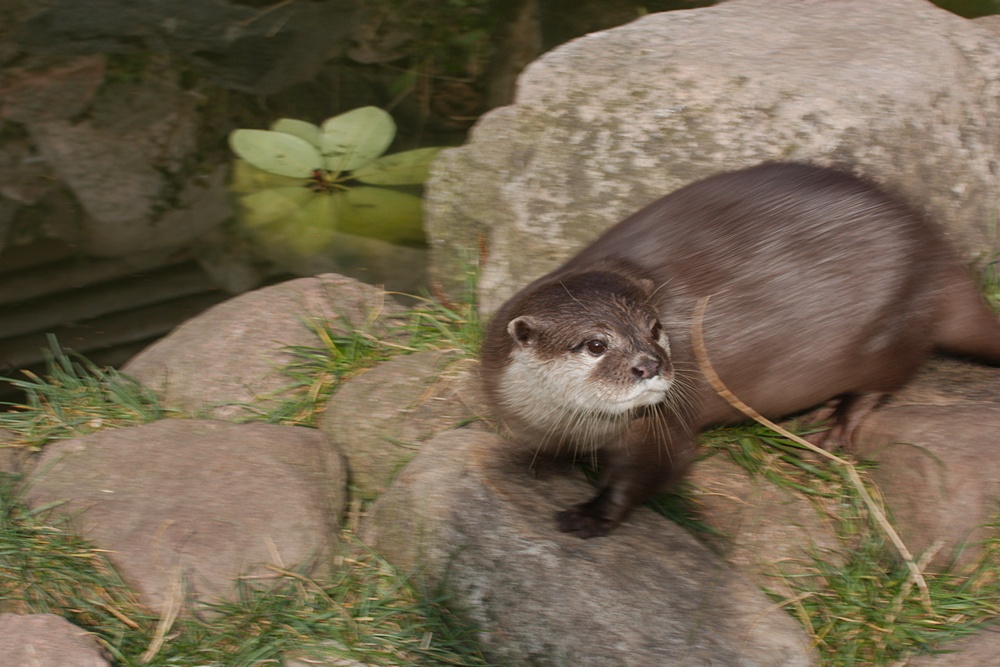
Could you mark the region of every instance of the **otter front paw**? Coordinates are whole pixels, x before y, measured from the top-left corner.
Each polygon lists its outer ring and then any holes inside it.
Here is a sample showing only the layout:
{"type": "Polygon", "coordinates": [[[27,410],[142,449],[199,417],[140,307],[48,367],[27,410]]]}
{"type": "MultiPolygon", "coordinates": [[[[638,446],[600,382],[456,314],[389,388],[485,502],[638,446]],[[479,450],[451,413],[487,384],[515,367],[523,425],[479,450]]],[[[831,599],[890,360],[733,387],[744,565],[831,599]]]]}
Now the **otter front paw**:
{"type": "Polygon", "coordinates": [[[618,521],[604,516],[599,507],[591,502],[587,502],[557,513],[558,526],[560,531],[568,533],[574,533],[584,539],[606,535],[613,528],[617,525],[618,521]]]}

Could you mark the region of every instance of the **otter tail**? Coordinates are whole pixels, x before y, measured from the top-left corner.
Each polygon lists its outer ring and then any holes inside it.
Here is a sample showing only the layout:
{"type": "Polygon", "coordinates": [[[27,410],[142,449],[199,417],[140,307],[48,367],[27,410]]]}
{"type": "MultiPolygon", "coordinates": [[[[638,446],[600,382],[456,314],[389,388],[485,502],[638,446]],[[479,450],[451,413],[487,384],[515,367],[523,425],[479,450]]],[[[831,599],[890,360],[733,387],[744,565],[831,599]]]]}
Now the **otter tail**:
{"type": "Polygon", "coordinates": [[[986,303],[975,284],[961,266],[956,265],[952,271],[953,275],[944,276],[943,284],[948,287],[940,294],[939,320],[935,323],[935,346],[944,351],[994,365],[1000,366],[1000,321],[986,303]]]}

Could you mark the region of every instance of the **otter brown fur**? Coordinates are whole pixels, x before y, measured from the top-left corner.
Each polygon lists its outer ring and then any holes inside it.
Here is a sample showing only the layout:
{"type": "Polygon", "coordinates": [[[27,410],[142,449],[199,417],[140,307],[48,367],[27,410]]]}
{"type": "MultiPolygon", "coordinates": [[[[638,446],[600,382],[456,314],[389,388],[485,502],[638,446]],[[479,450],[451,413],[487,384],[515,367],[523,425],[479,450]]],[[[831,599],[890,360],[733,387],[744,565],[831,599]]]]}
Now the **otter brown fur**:
{"type": "Polygon", "coordinates": [[[707,352],[719,376],[739,398],[768,417],[795,413],[839,396],[828,444],[848,444],[861,418],[883,397],[906,383],[935,348],[1000,364],[1000,326],[939,230],[902,201],[868,181],[839,170],[795,163],[770,163],[716,175],[681,188],[615,225],[563,266],[523,288],[498,310],[487,330],[482,352],[483,385],[497,414],[516,442],[537,453],[600,458],[603,478],[596,497],[559,514],[559,529],[586,537],[602,535],[622,521],[632,508],[679,479],[693,458],[698,432],[707,426],[742,418],[710,388],[692,352],[691,327],[698,300],[711,297],[702,325],[707,352]]]}

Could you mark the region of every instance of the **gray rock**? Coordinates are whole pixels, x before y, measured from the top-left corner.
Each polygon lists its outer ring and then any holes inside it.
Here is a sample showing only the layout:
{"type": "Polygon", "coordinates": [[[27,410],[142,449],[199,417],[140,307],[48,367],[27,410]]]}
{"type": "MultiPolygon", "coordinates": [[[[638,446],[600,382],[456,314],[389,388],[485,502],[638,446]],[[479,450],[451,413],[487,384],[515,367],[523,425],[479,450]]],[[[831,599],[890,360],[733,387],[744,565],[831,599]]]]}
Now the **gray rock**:
{"type": "MultiPolygon", "coordinates": [[[[970,564],[983,552],[978,543],[993,534],[985,525],[995,517],[1000,490],[1000,463],[995,459],[996,435],[1000,430],[1000,369],[944,358],[933,359],[916,379],[863,421],[852,454],[879,464],[870,473],[890,511],[891,517],[910,551],[918,557],[932,546],[938,549],[928,568],[938,571],[970,564]]],[[[774,573],[771,563],[790,563],[803,556],[803,549],[818,548],[832,559],[842,547],[833,528],[817,514],[810,501],[780,489],[766,481],[755,481],[739,468],[716,456],[694,465],[690,479],[704,520],[728,537],[721,543],[728,561],[754,574],[774,573]]],[[[836,515],[836,507],[829,507],[829,514],[836,515]]]]}
{"type": "Polygon", "coordinates": [[[945,357],[933,357],[924,366],[914,379],[891,397],[889,405],[923,404],[938,405],[950,405],[971,402],[996,401],[1000,400],[1000,371],[988,366],[945,357]]]}
{"type": "Polygon", "coordinates": [[[974,19],[974,22],[979,26],[993,31],[1000,37],[1000,14],[996,15],[985,16],[974,19]]]}
{"type": "Polygon", "coordinates": [[[61,617],[53,614],[22,615],[12,614],[0,614],[0,663],[5,667],[110,667],[111,662],[104,657],[97,641],[84,630],[61,617]]]}
{"type": "Polygon", "coordinates": [[[363,534],[367,542],[405,572],[419,571],[430,586],[443,585],[453,595],[452,604],[471,619],[499,664],[536,665],[755,665],[766,666],[815,664],[816,658],[804,633],[787,613],[770,604],[763,594],[682,529],[645,509],[640,509],[609,539],[584,540],[557,532],[554,511],[586,497],[591,491],[581,479],[539,470],[533,478],[527,461],[509,458],[499,436],[457,429],[425,442],[416,458],[402,471],[390,489],[374,506],[363,534]]]}
{"type": "Polygon", "coordinates": [[[33,508],[64,500],[54,511],[71,519],[71,527],[97,547],[108,550],[110,560],[147,606],[160,613],[184,594],[201,602],[232,596],[240,575],[265,584],[274,574],[263,565],[312,567],[317,576],[329,571],[329,561],[339,542],[338,523],[345,501],[346,473],[339,454],[317,430],[264,424],[234,424],[203,420],[165,420],[146,425],[101,431],[82,438],[48,444],[26,486],[25,501],[33,508]]]}
{"type": "Polygon", "coordinates": [[[370,667],[369,665],[350,658],[341,657],[350,650],[337,642],[330,641],[296,650],[293,654],[284,656],[283,663],[284,667],[370,667]]]}
{"type": "Polygon", "coordinates": [[[67,119],[84,112],[103,82],[106,70],[106,60],[103,56],[93,55],[78,57],[29,57],[23,66],[5,69],[6,82],[3,100],[0,104],[0,117],[20,123],[35,123],[42,120],[67,119]]]}
{"type": "Polygon", "coordinates": [[[102,256],[115,256],[153,249],[176,248],[207,232],[232,215],[230,196],[225,186],[228,169],[220,166],[206,176],[186,173],[196,148],[198,126],[197,99],[181,89],[173,73],[150,77],[140,85],[124,82],[108,83],[94,101],[88,118],[76,122],[62,118],[39,119],[26,123],[33,141],[57,176],[68,185],[90,217],[84,221],[84,242],[90,252],[102,256]]]}
{"type": "MultiPolygon", "coordinates": [[[[0,209],[4,213],[0,218],[6,225],[12,220],[14,212],[21,206],[33,206],[52,196],[54,191],[59,187],[54,171],[45,163],[37,159],[37,153],[28,138],[19,137],[0,140],[0,200],[5,206],[0,209]]],[[[0,234],[1,238],[6,234],[0,234]]]]}
{"type": "Polygon", "coordinates": [[[470,365],[461,361],[453,368],[447,366],[456,361],[456,354],[438,351],[429,351],[401,357],[382,363],[345,383],[320,418],[319,427],[347,457],[352,489],[366,498],[375,498],[387,488],[395,475],[415,454],[421,441],[475,416],[462,400],[470,380],[468,373],[460,374],[458,367],[470,365]]]}
{"type": "Polygon", "coordinates": [[[481,117],[467,146],[443,152],[433,164],[425,210],[434,254],[430,264],[444,282],[455,281],[462,259],[484,231],[489,241],[489,260],[481,273],[481,307],[490,313],[519,286],[555,267],[575,249],[627,214],[699,177],[772,159],[794,159],[849,166],[897,188],[949,228],[956,240],[969,253],[988,251],[996,241],[988,222],[996,217],[1000,188],[995,172],[1000,144],[1000,49],[994,31],[918,0],[824,2],[820,0],[737,0],[702,9],[650,14],[632,23],[572,41],[545,54],[521,74],[515,103],[481,117]]]}
{"type": "Polygon", "coordinates": [[[983,630],[974,635],[937,647],[945,653],[912,657],[905,661],[906,667],[990,667],[997,664],[1000,653],[1000,631],[994,626],[983,630]]]}
{"type": "Polygon", "coordinates": [[[862,458],[874,460],[879,465],[871,473],[908,548],[917,555],[936,544],[940,548],[928,566],[933,570],[940,570],[952,565],[961,567],[974,561],[982,551],[976,543],[989,534],[984,527],[996,514],[996,502],[1000,495],[1000,466],[995,457],[996,435],[1000,430],[1000,369],[947,358],[934,358],[911,383],[892,396],[889,403],[868,416],[858,433],[854,452],[862,458]]]}
{"type": "Polygon", "coordinates": [[[216,306],[188,321],[129,361],[122,370],[159,392],[166,407],[189,414],[208,414],[216,418],[246,417],[271,407],[288,387],[290,380],[280,370],[294,359],[286,348],[290,346],[320,347],[320,341],[307,324],[327,322],[335,331],[345,331],[344,318],[360,328],[373,319],[401,312],[401,308],[381,290],[335,274],[293,280],[244,294],[216,306]]]}

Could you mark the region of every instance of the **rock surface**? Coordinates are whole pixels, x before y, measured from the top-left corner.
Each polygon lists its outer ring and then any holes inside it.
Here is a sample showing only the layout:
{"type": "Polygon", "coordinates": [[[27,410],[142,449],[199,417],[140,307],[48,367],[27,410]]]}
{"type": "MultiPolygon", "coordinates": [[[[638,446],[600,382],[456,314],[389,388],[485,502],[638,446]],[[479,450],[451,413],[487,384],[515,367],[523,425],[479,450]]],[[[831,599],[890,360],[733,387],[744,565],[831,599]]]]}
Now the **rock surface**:
{"type": "Polygon", "coordinates": [[[933,547],[937,551],[928,566],[936,570],[970,564],[982,551],[977,544],[993,533],[984,526],[995,517],[1000,496],[1000,462],[994,454],[1000,429],[1000,370],[976,366],[956,361],[939,360],[888,406],[876,411],[865,420],[857,437],[856,455],[879,464],[871,473],[882,494],[904,541],[916,556],[933,547]]]}
{"type": "Polygon", "coordinates": [[[530,461],[508,458],[499,436],[459,429],[429,440],[373,508],[365,533],[367,542],[405,571],[420,572],[433,585],[442,585],[454,595],[454,604],[471,618],[501,664],[536,665],[647,665],[660,664],[756,666],[767,667],[815,664],[816,657],[800,627],[753,586],[681,528],[641,508],[609,539],[584,540],[556,531],[554,513],[591,492],[582,478],[540,473],[532,480],[530,461]]]}
{"type": "Polygon", "coordinates": [[[434,250],[431,265],[443,281],[453,280],[464,256],[485,231],[491,253],[480,278],[481,306],[490,313],[515,289],[551,269],[603,229],[646,204],[699,177],[772,159],[796,159],[843,165],[870,175],[901,191],[948,228],[969,254],[993,252],[997,241],[986,222],[996,217],[1000,186],[995,174],[1000,142],[1000,50],[994,31],[918,0],[887,0],[876,5],[863,1],[739,0],[701,9],[650,14],[630,24],[584,37],[547,52],[521,74],[515,103],[482,116],[466,146],[443,152],[433,165],[425,212],[434,250]]]}
{"type": "Polygon", "coordinates": [[[12,614],[0,614],[0,663],[5,667],[110,667],[111,662],[104,657],[97,641],[85,631],[59,616],[51,614],[22,615],[12,614]]]}
{"type": "MultiPolygon", "coordinates": [[[[210,231],[234,214],[226,186],[228,165],[217,166],[203,174],[190,174],[199,132],[198,98],[182,89],[175,71],[154,71],[140,83],[106,83],[92,101],[86,119],[55,117],[50,113],[24,121],[36,148],[49,166],[72,191],[88,215],[82,218],[83,242],[89,252],[99,256],[117,256],[157,249],[175,249],[210,231]]],[[[70,85],[57,77],[37,86],[59,93],[70,85]]]]}
{"type": "Polygon", "coordinates": [[[419,450],[420,442],[476,416],[468,402],[469,388],[478,384],[467,371],[470,365],[468,360],[458,360],[456,355],[440,351],[428,351],[397,358],[381,364],[352,379],[345,384],[320,418],[319,427],[349,460],[352,489],[364,498],[373,499],[386,490],[395,475],[419,450]]]}
{"type": "Polygon", "coordinates": [[[1000,406],[992,403],[949,409],[910,406],[885,410],[866,425],[867,435],[871,441],[884,443],[883,448],[875,450],[870,456],[879,466],[872,476],[884,496],[904,540],[913,552],[918,554],[935,550],[928,568],[936,570],[958,569],[975,562],[982,553],[983,540],[995,538],[997,528],[985,525],[996,517],[1000,490],[1000,466],[994,456],[986,455],[984,444],[995,444],[1000,422],[1000,406]]]}
{"type": "Polygon", "coordinates": [[[1000,656],[1000,630],[994,626],[986,629],[976,634],[941,647],[946,653],[913,657],[905,662],[906,667],[990,667],[997,663],[997,656],[1000,656]]]}
{"type": "Polygon", "coordinates": [[[731,565],[752,576],[761,587],[788,593],[790,589],[784,585],[783,575],[803,571],[793,564],[809,561],[811,554],[822,552],[827,559],[835,560],[845,547],[830,516],[835,515],[836,507],[826,507],[827,516],[805,496],[780,487],[761,476],[754,476],[719,453],[694,463],[687,481],[690,488],[690,497],[701,519],[718,533],[700,536],[731,565]]]}
{"type": "Polygon", "coordinates": [[[122,370],[158,391],[166,407],[191,415],[207,415],[222,419],[250,416],[273,406],[291,381],[279,370],[293,360],[288,346],[319,347],[320,342],[308,325],[327,324],[337,331],[346,332],[345,321],[362,328],[381,317],[399,313],[402,309],[379,289],[333,273],[294,280],[245,294],[216,306],[188,321],[129,361],[122,370]]]}
{"type": "Polygon", "coordinates": [[[265,566],[312,565],[317,575],[329,571],[330,559],[338,545],[338,524],[345,505],[346,472],[339,454],[317,430],[264,424],[233,424],[204,420],[165,420],[146,425],[101,431],[85,437],[48,444],[26,484],[26,500],[33,508],[58,503],[56,513],[68,517],[78,533],[100,548],[108,550],[110,560],[147,606],[159,614],[172,604],[228,598],[234,594],[235,583],[242,575],[274,575],[265,566]]]}

